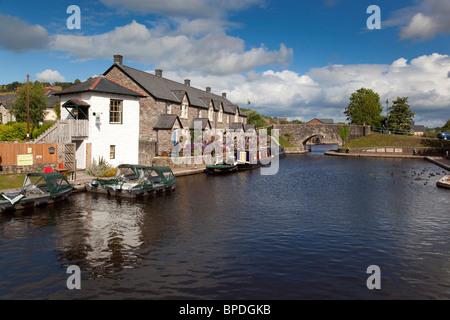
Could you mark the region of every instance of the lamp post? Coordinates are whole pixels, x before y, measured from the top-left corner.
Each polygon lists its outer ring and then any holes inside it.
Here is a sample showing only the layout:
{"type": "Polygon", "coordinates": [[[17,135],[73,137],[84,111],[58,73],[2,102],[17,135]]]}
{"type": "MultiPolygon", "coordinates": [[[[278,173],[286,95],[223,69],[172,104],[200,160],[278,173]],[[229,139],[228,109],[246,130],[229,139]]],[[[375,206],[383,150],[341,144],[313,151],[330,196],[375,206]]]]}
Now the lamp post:
{"type": "Polygon", "coordinates": [[[389,102],[387,98],[386,103],[387,107],[386,108],[386,112],[387,116],[386,121],[386,126],[388,129],[388,124],[389,110],[389,105],[388,107],[389,102]]]}
{"type": "Polygon", "coordinates": [[[27,74],[27,140],[31,139],[30,138],[30,128],[29,121],[30,123],[29,106],[29,74],[27,74]]]}

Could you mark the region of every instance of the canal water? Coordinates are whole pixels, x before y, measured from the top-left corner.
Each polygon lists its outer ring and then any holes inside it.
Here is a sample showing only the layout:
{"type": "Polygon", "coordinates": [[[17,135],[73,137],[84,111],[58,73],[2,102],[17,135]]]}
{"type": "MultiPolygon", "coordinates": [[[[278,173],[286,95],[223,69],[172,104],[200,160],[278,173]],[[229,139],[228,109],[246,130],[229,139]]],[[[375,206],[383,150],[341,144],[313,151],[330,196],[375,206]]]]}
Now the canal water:
{"type": "Polygon", "coordinates": [[[281,300],[304,299],[450,299],[450,192],[436,187],[435,182],[446,172],[426,161],[335,157],[323,155],[324,147],[315,147],[310,154],[293,156],[280,160],[279,172],[272,176],[261,176],[259,169],[223,176],[196,175],[177,178],[177,191],[171,194],[136,200],[122,200],[86,193],[76,194],[66,202],[17,214],[0,217],[0,299],[268,299],[281,300]],[[68,290],[68,266],[77,266],[81,271],[81,290],[68,290]],[[368,290],[367,281],[372,274],[367,272],[368,266],[379,266],[381,289],[368,290]]]}

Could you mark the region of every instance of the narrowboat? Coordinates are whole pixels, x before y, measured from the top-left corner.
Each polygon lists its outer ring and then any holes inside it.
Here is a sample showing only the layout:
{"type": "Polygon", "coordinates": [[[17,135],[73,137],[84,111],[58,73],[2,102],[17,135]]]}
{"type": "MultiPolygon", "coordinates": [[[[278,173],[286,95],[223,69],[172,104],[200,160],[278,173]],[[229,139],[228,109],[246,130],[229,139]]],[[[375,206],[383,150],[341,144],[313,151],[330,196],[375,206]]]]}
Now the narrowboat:
{"type": "Polygon", "coordinates": [[[26,175],[21,189],[15,192],[5,193],[0,193],[0,212],[20,210],[25,208],[45,205],[64,200],[72,194],[74,186],[69,183],[67,179],[63,174],[55,172],[50,173],[30,173],[26,175]]]}
{"type": "Polygon", "coordinates": [[[250,170],[258,168],[266,165],[270,162],[269,158],[271,158],[270,152],[270,148],[265,148],[258,151],[244,151],[236,152],[237,166],[239,170],[250,170]],[[264,161],[260,160],[264,159],[264,161]]]}
{"type": "Polygon", "coordinates": [[[125,164],[118,167],[115,177],[112,179],[95,179],[85,185],[88,192],[99,193],[122,197],[136,197],[148,195],[153,193],[157,193],[176,190],[176,179],[171,169],[166,167],[156,167],[137,165],[125,164]]]}

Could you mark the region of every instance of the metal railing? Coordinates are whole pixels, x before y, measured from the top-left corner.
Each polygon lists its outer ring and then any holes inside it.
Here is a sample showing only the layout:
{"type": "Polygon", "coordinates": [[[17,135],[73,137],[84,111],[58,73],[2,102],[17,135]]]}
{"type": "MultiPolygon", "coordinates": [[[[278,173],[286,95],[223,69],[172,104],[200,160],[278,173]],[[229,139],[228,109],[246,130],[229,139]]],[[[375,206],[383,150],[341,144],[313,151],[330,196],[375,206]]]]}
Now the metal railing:
{"type": "Polygon", "coordinates": [[[383,134],[402,135],[411,135],[413,134],[411,130],[407,130],[395,128],[379,127],[372,127],[372,132],[380,133],[383,134]]]}

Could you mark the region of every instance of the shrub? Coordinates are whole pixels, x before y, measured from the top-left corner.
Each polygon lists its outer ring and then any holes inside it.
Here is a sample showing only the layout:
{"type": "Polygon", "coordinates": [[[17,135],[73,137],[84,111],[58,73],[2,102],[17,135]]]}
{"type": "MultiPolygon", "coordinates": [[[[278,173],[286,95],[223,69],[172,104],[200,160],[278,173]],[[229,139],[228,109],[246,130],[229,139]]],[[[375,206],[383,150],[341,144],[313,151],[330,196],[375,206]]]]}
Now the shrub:
{"type": "Polygon", "coordinates": [[[113,166],[108,163],[107,162],[103,157],[100,157],[98,162],[94,160],[93,161],[93,162],[89,168],[86,172],[88,175],[96,177],[105,177],[109,172],[109,175],[114,168],[113,167],[113,166]]]}

